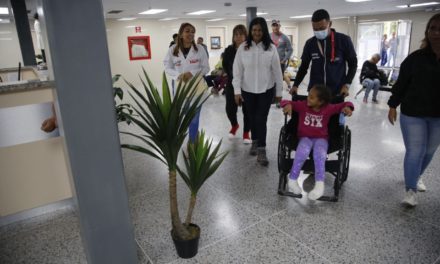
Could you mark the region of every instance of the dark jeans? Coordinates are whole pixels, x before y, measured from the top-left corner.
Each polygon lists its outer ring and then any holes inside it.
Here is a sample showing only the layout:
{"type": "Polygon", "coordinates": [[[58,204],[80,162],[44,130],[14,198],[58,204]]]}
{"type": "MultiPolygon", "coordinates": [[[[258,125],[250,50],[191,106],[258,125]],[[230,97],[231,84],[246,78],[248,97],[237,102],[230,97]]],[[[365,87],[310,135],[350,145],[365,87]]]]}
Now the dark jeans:
{"type": "MultiPolygon", "coordinates": [[[[226,110],[227,116],[230,122],[231,122],[231,126],[234,126],[238,124],[237,117],[237,113],[238,107],[236,103],[235,102],[235,98],[234,91],[232,86],[228,85],[225,89],[226,103],[226,110]]],[[[243,117],[243,131],[245,132],[249,132],[250,130],[250,125],[249,118],[247,114],[247,110],[246,105],[243,101],[242,105],[243,117]]]]}
{"type": "Polygon", "coordinates": [[[267,118],[269,113],[270,107],[274,97],[275,93],[275,88],[271,88],[264,93],[259,94],[249,93],[242,90],[242,96],[247,108],[248,117],[251,125],[251,129],[252,139],[258,141],[258,147],[266,147],[267,122],[267,118]]]}

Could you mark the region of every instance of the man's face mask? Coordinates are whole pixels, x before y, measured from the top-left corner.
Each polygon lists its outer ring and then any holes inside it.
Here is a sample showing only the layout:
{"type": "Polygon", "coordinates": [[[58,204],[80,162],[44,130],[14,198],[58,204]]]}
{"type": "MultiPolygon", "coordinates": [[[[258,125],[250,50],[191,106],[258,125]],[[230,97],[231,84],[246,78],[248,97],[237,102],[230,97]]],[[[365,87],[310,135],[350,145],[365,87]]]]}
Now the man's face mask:
{"type": "Polygon", "coordinates": [[[327,38],[328,34],[328,27],[327,29],[318,31],[314,31],[314,34],[317,39],[323,40],[327,38]]]}

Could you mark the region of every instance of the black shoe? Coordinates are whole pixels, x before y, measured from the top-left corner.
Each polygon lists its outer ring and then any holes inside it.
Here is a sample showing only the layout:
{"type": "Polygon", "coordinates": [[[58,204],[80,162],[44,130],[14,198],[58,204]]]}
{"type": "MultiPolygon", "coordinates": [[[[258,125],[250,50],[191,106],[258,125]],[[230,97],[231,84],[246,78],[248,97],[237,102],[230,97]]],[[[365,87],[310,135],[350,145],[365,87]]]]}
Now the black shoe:
{"type": "Polygon", "coordinates": [[[260,165],[264,166],[268,166],[269,161],[268,160],[266,155],[266,151],[265,148],[258,148],[257,153],[257,161],[260,165]]]}
{"type": "Polygon", "coordinates": [[[252,143],[249,154],[253,156],[256,156],[257,154],[257,142],[255,139],[252,143]]]}

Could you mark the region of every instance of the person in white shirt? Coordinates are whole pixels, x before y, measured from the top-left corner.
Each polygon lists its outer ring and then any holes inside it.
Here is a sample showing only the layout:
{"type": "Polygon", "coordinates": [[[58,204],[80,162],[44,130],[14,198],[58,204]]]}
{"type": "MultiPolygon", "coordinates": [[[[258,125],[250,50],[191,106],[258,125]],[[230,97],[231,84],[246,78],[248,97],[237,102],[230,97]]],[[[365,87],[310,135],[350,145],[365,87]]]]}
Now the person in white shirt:
{"type": "Polygon", "coordinates": [[[236,103],[239,105],[241,101],[245,101],[248,115],[251,125],[251,132],[253,140],[250,155],[257,155],[257,162],[264,166],[268,166],[268,161],[265,148],[266,147],[267,119],[271,104],[274,98],[277,103],[281,100],[283,83],[279,57],[276,46],[272,43],[265,18],[257,17],[251,21],[249,28],[249,34],[246,41],[240,45],[237,51],[233,67],[233,84],[236,103]]]}
{"type": "MultiPolygon", "coordinates": [[[[182,81],[185,82],[189,81],[195,75],[200,72],[202,77],[207,74],[210,70],[207,54],[202,46],[194,43],[195,27],[189,23],[182,23],[178,32],[177,43],[170,47],[164,60],[165,72],[177,83],[182,81]]],[[[200,110],[192,121],[189,128],[189,142],[194,143],[198,132],[200,114],[200,110]]],[[[199,84],[196,89],[202,87],[199,84]]],[[[205,84],[204,79],[201,81],[205,84]]],[[[207,88],[206,84],[203,86],[207,88]]]]}
{"type": "Polygon", "coordinates": [[[388,41],[389,49],[388,61],[387,66],[392,67],[394,67],[396,64],[397,48],[398,50],[399,41],[397,37],[396,39],[396,32],[392,32],[392,38],[388,41]],[[393,60],[392,64],[391,61],[391,60],[393,60]]]}

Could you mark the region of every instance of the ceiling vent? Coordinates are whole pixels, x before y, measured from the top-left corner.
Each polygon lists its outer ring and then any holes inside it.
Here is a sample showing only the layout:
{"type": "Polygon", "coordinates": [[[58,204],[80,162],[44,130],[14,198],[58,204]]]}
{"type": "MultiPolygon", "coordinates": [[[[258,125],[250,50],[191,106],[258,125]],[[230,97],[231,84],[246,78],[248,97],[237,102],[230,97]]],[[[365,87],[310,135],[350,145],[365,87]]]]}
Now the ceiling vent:
{"type": "Polygon", "coordinates": [[[107,13],[109,14],[118,14],[124,11],[122,10],[112,10],[107,13]]]}

